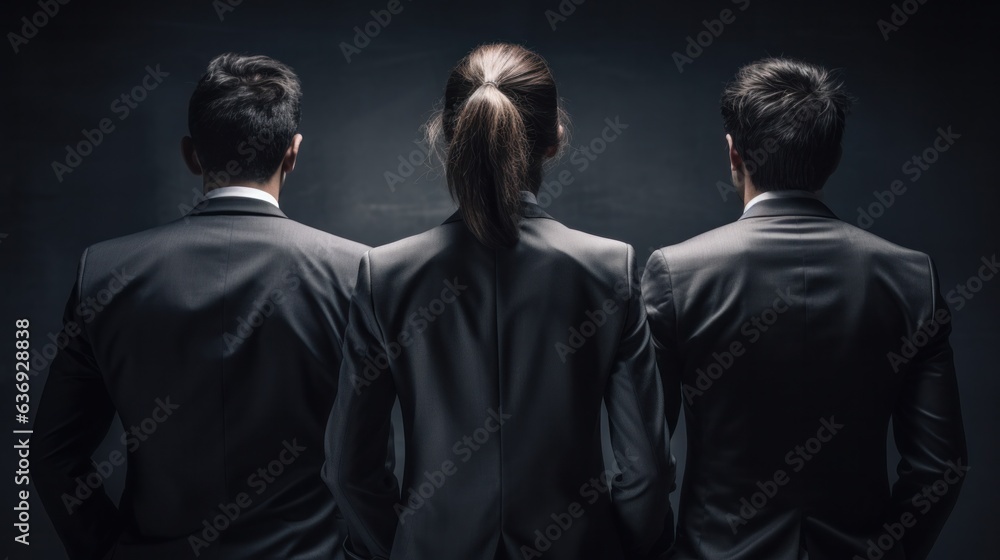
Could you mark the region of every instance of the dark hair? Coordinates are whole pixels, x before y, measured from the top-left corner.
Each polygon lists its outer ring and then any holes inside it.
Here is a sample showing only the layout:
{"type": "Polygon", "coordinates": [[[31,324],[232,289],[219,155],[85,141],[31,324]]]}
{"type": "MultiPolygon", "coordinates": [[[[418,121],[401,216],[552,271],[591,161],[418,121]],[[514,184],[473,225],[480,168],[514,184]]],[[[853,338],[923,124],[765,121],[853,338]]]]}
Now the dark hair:
{"type": "Polygon", "coordinates": [[[523,47],[510,44],[489,44],[477,47],[457,64],[447,82],[442,110],[427,124],[428,145],[433,146],[443,145],[447,183],[467,226],[480,242],[492,248],[510,247],[518,240],[521,213],[520,190],[536,191],[541,184],[543,156],[550,147],[561,147],[560,125],[565,119],[559,104],[556,86],[546,61],[539,55],[523,47]]]}
{"type": "Polygon", "coordinates": [[[742,67],[724,90],[721,101],[721,110],[726,132],[733,137],[734,146],[743,159],[756,188],[761,191],[794,189],[819,190],[839,164],[846,116],[850,108],[851,98],[830,71],[818,66],[790,59],[767,58],[742,67]]]}
{"type": "Polygon", "coordinates": [[[278,61],[265,56],[250,56],[228,53],[214,57],[190,98],[188,123],[195,150],[206,177],[215,174],[225,174],[229,179],[260,182],[268,179],[277,171],[299,125],[301,90],[298,78],[290,68],[278,61]]]}

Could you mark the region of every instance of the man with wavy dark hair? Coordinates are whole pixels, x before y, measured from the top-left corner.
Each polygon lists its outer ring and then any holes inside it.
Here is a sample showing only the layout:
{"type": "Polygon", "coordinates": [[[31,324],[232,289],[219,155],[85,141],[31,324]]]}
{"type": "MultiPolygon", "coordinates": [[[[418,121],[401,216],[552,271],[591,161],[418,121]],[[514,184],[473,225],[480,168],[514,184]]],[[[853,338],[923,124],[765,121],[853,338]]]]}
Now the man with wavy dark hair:
{"type": "Polygon", "coordinates": [[[320,478],[326,422],[335,397],[350,295],[365,246],[302,225],[287,218],[277,204],[287,175],[294,169],[302,138],[298,132],[301,91],[297,76],[285,65],[268,57],[227,54],[214,58],[194,90],[189,107],[189,136],[182,140],[183,156],[192,172],[203,177],[204,197],[186,217],[153,229],[92,245],[84,251],[64,318],[64,347],[52,362],[35,423],[33,477],[43,504],[71,559],[340,558],[346,531],[333,499],[320,478]],[[106,457],[92,457],[117,412],[125,428],[120,448],[106,457]],[[124,491],[117,507],[105,491],[103,481],[128,460],[124,491]]]}
{"type": "Polygon", "coordinates": [[[723,91],[722,110],[734,186],[746,205],[740,220],[652,254],[641,285],[668,402],[668,423],[675,429],[682,400],[689,441],[676,541],[670,557],[680,560],[709,558],[786,560],[857,559],[910,560],[925,559],[954,505],[968,465],[953,357],[949,344],[950,318],[932,261],[927,255],[900,247],[839,220],[820,199],[820,191],[838,165],[850,98],[831,72],[816,65],[785,59],[766,59],[743,67],[723,91]],[[886,470],[886,440],[890,420],[899,454],[898,481],[890,488],[886,470]]]}

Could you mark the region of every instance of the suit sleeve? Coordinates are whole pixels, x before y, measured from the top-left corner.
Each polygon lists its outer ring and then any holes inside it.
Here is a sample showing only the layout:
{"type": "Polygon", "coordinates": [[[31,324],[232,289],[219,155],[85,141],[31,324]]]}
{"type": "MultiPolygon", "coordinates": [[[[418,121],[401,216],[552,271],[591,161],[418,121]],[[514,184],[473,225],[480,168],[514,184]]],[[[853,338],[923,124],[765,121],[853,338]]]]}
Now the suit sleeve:
{"type": "Polygon", "coordinates": [[[642,277],[642,293],[645,304],[659,371],[665,392],[665,403],[668,424],[672,434],[677,430],[681,405],[682,384],[680,379],[681,367],[680,356],[677,345],[677,330],[676,313],[669,269],[662,250],[657,250],[650,257],[642,277]]]}
{"type": "Polygon", "coordinates": [[[663,395],[637,277],[633,248],[628,247],[624,326],[605,393],[613,452],[620,471],[612,485],[612,502],[628,558],[660,558],[673,542],[673,517],[668,497],[674,481],[674,462],[669,450],[669,431],[665,421],[663,395]]]}
{"type": "Polygon", "coordinates": [[[901,391],[893,413],[893,431],[896,445],[901,458],[897,468],[899,478],[892,490],[893,505],[888,522],[906,527],[901,543],[908,560],[921,560],[927,557],[955,504],[968,467],[968,457],[952,348],[949,342],[951,330],[951,316],[939,288],[937,274],[933,263],[929,263],[931,280],[932,314],[918,328],[928,335],[928,340],[904,367],[901,391]]]}
{"type": "Polygon", "coordinates": [[[65,335],[68,341],[53,359],[43,391],[33,429],[35,459],[33,481],[43,505],[70,558],[76,560],[101,558],[109,550],[122,531],[118,510],[105,491],[102,477],[96,471],[91,457],[106,435],[114,416],[115,411],[94,356],[80,305],[86,251],[81,259],[76,281],[65,310],[61,335],[65,335]],[[79,492],[81,486],[89,492],[79,492]]]}
{"type": "Polygon", "coordinates": [[[385,354],[382,334],[374,313],[371,287],[370,256],[367,252],[361,260],[355,291],[352,298],[339,381],[338,395],[327,426],[325,449],[326,461],[322,473],[347,521],[350,538],[349,550],[361,557],[388,557],[395,534],[397,522],[394,506],[399,501],[399,487],[392,470],[393,462],[387,455],[387,443],[391,436],[391,412],[396,396],[393,379],[388,367],[381,369],[377,357],[385,354]]]}

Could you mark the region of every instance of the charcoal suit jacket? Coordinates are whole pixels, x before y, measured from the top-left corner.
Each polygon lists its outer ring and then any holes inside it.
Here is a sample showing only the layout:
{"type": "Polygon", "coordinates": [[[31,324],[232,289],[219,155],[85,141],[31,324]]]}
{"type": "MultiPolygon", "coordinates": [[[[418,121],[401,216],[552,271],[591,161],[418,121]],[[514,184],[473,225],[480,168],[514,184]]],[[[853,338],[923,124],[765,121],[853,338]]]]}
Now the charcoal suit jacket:
{"type": "Polygon", "coordinates": [[[967,469],[967,455],[949,332],[952,322],[929,256],[897,246],[840,220],[818,199],[796,197],[764,200],[749,208],[738,221],[653,253],[643,274],[643,287],[673,428],[683,402],[688,445],[673,558],[770,560],[925,559],[954,504],[967,469]],[[887,432],[891,421],[899,454],[898,481],[891,487],[887,472],[887,432]]]}
{"type": "Polygon", "coordinates": [[[365,246],[298,224],[269,202],[247,198],[208,198],[186,217],[160,227],[93,245],[84,252],[63,321],[67,343],[51,364],[34,427],[33,478],[43,504],[71,559],[339,558],[345,531],[333,498],[320,477],[323,432],[335,397],[350,295],[365,246]],[[117,507],[105,491],[103,481],[119,469],[127,469],[123,494],[117,507]],[[113,429],[114,450],[93,455],[118,413],[126,433],[113,429]]]}
{"type": "Polygon", "coordinates": [[[668,495],[674,478],[661,388],[639,288],[634,252],[629,245],[575,231],[560,224],[526,197],[517,245],[496,251],[477,242],[458,213],[430,231],[369,251],[361,261],[350,317],[340,390],[328,430],[325,476],[348,522],[352,549],[360,557],[425,560],[477,560],[543,558],[554,560],[654,558],[665,552],[673,535],[668,495]],[[382,467],[390,408],[398,395],[406,449],[401,488],[382,467]],[[602,400],[607,405],[616,470],[610,473],[603,462],[600,422],[602,400]]]}

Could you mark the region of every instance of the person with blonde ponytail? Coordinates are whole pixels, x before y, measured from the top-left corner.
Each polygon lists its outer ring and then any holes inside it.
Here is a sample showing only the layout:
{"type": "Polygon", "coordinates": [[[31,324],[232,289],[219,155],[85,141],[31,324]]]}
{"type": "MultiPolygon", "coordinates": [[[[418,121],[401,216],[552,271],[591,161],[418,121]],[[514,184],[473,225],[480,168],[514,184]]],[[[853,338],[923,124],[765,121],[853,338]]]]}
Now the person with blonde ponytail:
{"type": "Polygon", "coordinates": [[[323,474],[349,526],[348,554],[354,557],[429,560],[552,559],[632,560],[664,557],[674,537],[668,495],[675,481],[662,391],[639,285],[635,254],[631,246],[566,228],[535,203],[545,162],[556,156],[565,142],[565,118],[548,63],[536,53],[514,44],[480,45],[459,62],[447,81],[442,109],[427,125],[429,140],[438,149],[458,212],[430,231],[370,251],[362,258],[350,312],[338,396],[328,426],[323,474]],[[386,463],[391,408],[398,397],[402,414],[406,453],[401,488],[386,463]],[[601,402],[608,411],[614,470],[605,470],[601,433],[601,402]]]}

